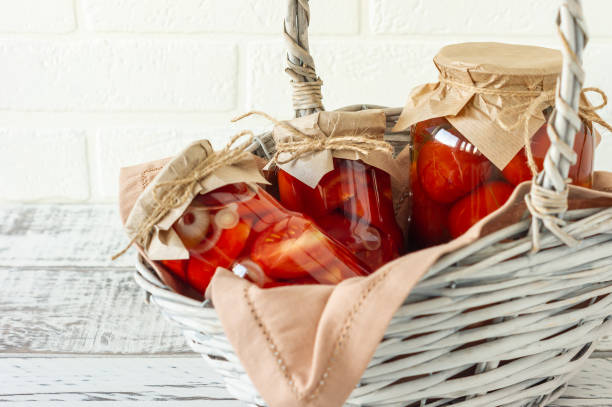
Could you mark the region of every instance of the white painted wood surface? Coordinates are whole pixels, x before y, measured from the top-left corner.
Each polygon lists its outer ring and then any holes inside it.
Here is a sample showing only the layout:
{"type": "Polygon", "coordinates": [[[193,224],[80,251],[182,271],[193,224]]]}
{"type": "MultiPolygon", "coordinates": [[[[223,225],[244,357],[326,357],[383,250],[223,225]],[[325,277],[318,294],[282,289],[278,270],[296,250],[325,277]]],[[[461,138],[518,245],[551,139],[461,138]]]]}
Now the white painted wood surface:
{"type": "Polygon", "coordinates": [[[4,376],[0,382],[0,402],[28,401],[49,402],[60,400],[73,402],[98,401],[131,401],[135,402],[176,400],[195,401],[209,401],[212,406],[223,406],[238,405],[227,393],[215,374],[210,371],[203,358],[195,357],[107,357],[89,358],[85,357],[67,358],[0,358],[0,376],[4,376]]]}
{"type": "MultiPolygon", "coordinates": [[[[210,371],[202,357],[187,357],[85,357],[63,358],[45,357],[23,358],[0,358],[0,403],[17,402],[38,402],[44,404],[61,401],[69,403],[105,401],[121,402],[131,406],[150,402],[173,401],[191,402],[213,407],[240,406],[239,402],[232,400],[215,374],[210,371]]],[[[565,397],[552,405],[558,407],[581,406],[612,406],[612,361],[604,359],[588,360],[584,369],[567,389],[565,397]]]]}
{"type": "Polygon", "coordinates": [[[180,353],[191,352],[185,344],[182,333],[166,322],[155,308],[144,303],[144,295],[134,283],[131,270],[95,269],[90,270],[30,269],[11,268],[0,269],[0,314],[0,351],[11,353],[40,353],[135,354],[180,353]]]}
{"type": "MultiPolygon", "coordinates": [[[[131,406],[185,406],[196,405],[236,407],[241,404],[230,398],[217,377],[200,357],[192,353],[185,345],[181,333],[162,318],[155,308],[144,303],[142,293],[132,280],[131,256],[126,256],[116,263],[110,262],[110,256],[125,242],[115,208],[108,205],[11,205],[0,207],[0,308],[0,404],[14,406],[59,406],[96,405],[131,406]]],[[[573,379],[563,398],[553,405],[559,407],[592,406],[612,406],[612,340],[603,341],[582,372],[573,379]]]]}

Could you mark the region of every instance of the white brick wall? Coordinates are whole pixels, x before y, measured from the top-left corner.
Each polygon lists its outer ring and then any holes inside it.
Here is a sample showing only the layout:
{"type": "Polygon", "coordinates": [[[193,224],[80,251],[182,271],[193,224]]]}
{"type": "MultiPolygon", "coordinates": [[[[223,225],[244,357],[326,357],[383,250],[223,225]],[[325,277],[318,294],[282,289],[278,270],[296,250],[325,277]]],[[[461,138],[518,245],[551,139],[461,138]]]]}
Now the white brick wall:
{"type": "MultiPolygon", "coordinates": [[[[219,148],[236,129],[251,125],[260,129],[264,122],[250,119],[238,125],[229,125],[229,118],[256,107],[283,119],[291,116],[289,81],[283,71],[284,47],[280,36],[286,0],[0,0],[0,201],[114,201],[118,167],[174,154],[189,141],[207,136],[219,148]]],[[[431,59],[443,44],[461,41],[492,40],[556,46],[554,26],[555,0],[311,0],[311,49],[324,85],[324,102],[328,109],[356,103],[402,106],[412,86],[436,79],[431,59]]],[[[612,30],[609,23],[612,7],[611,0],[583,0],[592,38],[585,59],[589,85],[602,87],[612,95],[612,30]]],[[[612,135],[605,135],[595,163],[598,168],[612,171],[612,135]]],[[[612,122],[612,108],[605,109],[604,116],[612,122]]]]}

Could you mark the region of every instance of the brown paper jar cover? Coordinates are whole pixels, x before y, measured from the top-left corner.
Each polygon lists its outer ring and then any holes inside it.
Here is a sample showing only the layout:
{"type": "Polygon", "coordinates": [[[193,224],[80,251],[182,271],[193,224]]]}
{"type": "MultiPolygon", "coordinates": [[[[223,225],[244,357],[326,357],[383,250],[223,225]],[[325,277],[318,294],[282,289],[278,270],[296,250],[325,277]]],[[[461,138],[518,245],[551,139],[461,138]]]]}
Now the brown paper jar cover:
{"type": "MultiPolygon", "coordinates": [[[[255,156],[249,154],[247,158],[231,165],[222,167],[196,184],[195,188],[190,190],[191,195],[181,206],[171,209],[155,226],[153,230],[144,242],[140,242],[144,251],[151,260],[177,260],[190,258],[188,251],[172,226],[181,215],[196,195],[211,191],[229,184],[242,182],[268,184],[267,180],[261,175],[255,156]]],[[[162,195],[168,191],[171,186],[163,185],[158,188],[161,183],[172,181],[190,176],[196,166],[211,155],[213,151],[209,141],[203,140],[193,143],[163,166],[155,177],[144,189],[135,202],[125,222],[125,229],[129,237],[133,238],[141,225],[157,206],[156,193],[162,195]]]]}
{"type": "Polygon", "coordinates": [[[280,201],[288,209],[303,213],[311,218],[324,230],[360,259],[371,272],[403,253],[403,235],[395,217],[391,179],[401,179],[401,174],[392,155],[391,145],[385,143],[386,115],[380,108],[356,112],[322,112],[276,125],[274,135],[279,153],[278,158],[278,182],[280,201]],[[296,154],[291,148],[303,145],[308,147],[296,154]]]}
{"type": "MultiPolygon", "coordinates": [[[[305,135],[314,138],[332,138],[358,136],[383,141],[386,127],[386,115],[381,109],[371,109],[357,112],[333,111],[324,111],[294,119],[288,122],[289,125],[305,135]]],[[[316,151],[284,164],[276,165],[313,189],[325,174],[333,169],[333,158],[339,158],[353,160],[360,160],[389,174],[394,178],[401,181],[404,177],[401,170],[392,159],[392,155],[377,151],[371,151],[366,155],[351,151],[341,150],[323,150],[316,151]]],[[[285,127],[277,125],[273,131],[274,138],[277,142],[291,140],[293,136],[285,127]]],[[[279,155],[279,161],[284,161],[288,156],[283,153],[279,155]]]]}

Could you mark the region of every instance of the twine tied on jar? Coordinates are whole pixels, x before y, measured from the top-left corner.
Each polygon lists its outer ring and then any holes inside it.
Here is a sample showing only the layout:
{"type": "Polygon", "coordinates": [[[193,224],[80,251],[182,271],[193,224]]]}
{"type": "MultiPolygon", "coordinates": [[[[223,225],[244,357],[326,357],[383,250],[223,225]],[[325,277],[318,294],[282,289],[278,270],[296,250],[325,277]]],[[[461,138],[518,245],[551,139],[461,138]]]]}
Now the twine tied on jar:
{"type": "Polygon", "coordinates": [[[113,261],[124,254],[135,243],[145,244],[157,224],[172,210],[181,207],[193,198],[197,185],[204,179],[223,167],[230,166],[248,159],[252,155],[246,150],[255,138],[251,130],[244,130],[232,137],[230,141],[222,150],[210,153],[205,159],[200,161],[187,176],[167,181],[156,183],[153,187],[153,198],[155,203],[151,211],[139,224],[134,232],[130,241],[123,249],[112,257],[113,261]],[[236,142],[247,135],[247,141],[235,148],[236,142]]]}
{"type": "Polygon", "coordinates": [[[384,140],[370,137],[367,133],[362,134],[346,135],[330,137],[320,132],[313,135],[307,134],[297,129],[287,122],[280,121],[265,113],[260,111],[251,111],[236,118],[231,121],[237,121],[249,116],[255,115],[263,117],[276,125],[281,127],[288,131],[291,136],[291,139],[276,139],[276,151],[271,160],[277,164],[286,164],[312,153],[327,150],[355,152],[362,155],[366,155],[371,152],[375,151],[391,155],[394,152],[392,146],[384,140]]]}
{"type": "MultiPolygon", "coordinates": [[[[497,118],[496,123],[507,132],[513,132],[521,130],[525,145],[525,152],[531,172],[534,178],[538,173],[538,169],[534,159],[530,141],[532,135],[529,126],[529,118],[538,116],[545,109],[553,105],[557,90],[536,90],[532,91],[526,90],[516,90],[489,88],[478,87],[440,77],[440,82],[454,87],[458,87],[476,94],[497,95],[508,97],[515,96],[526,100],[504,108],[504,115],[515,118],[511,124],[504,121],[501,117],[497,118]]],[[[612,133],[612,126],[595,112],[607,106],[608,100],[604,91],[595,87],[581,89],[581,100],[587,101],[586,96],[590,91],[599,94],[602,99],[602,103],[596,106],[592,106],[588,103],[582,102],[579,109],[579,116],[586,124],[597,123],[612,133]]]]}

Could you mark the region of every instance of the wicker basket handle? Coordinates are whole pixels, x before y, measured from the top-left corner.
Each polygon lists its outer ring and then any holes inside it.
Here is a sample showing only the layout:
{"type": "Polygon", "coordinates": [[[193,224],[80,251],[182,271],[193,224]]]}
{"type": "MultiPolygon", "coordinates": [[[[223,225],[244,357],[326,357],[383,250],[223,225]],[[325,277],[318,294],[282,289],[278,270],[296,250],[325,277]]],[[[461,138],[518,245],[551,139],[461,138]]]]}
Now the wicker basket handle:
{"type": "Polygon", "coordinates": [[[583,51],[588,39],[580,0],[563,0],[558,12],[557,23],[563,58],[563,66],[555,101],[555,109],[549,120],[548,133],[551,144],[544,161],[544,170],[533,184],[530,193],[526,198],[534,223],[532,230],[535,250],[539,248],[539,231],[542,224],[570,247],[578,242],[562,230],[562,218],[568,207],[568,190],[567,186],[569,169],[576,159],[573,149],[575,134],[583,127],[578,112],[580,97],[585,75],[582,65],[583,51]]]}
{"type": "Polygon", "coordinates": [[[309,52],[308,35],[308,27],[310,19],[310,12],[308,0],[288,0],[288,7],[284,25],[284,36],[287,46],[287,66],[285,70],[291,77],[291,82],[293,89],[293,106],[295,110],[295,116],[299,117],[323,110],[321,88],[322,82],[316,73],[313,59],[309,52]]]}

